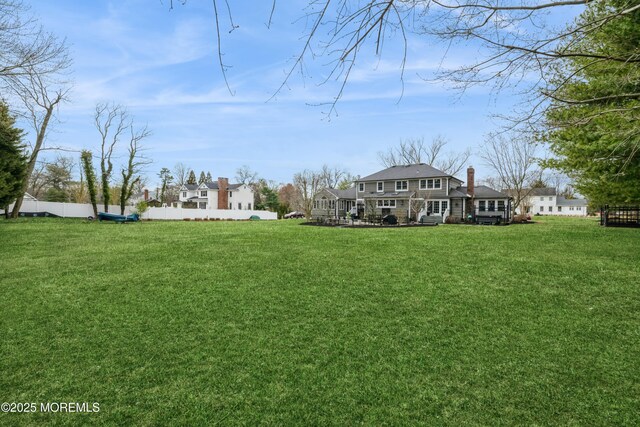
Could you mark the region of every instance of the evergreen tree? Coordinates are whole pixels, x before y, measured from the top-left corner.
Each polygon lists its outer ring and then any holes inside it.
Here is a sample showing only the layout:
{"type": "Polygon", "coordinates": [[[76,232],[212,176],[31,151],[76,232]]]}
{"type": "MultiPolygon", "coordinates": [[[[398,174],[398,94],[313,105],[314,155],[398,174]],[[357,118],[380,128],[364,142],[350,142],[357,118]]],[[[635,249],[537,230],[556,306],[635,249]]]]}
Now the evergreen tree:
{"type": "Polygon", "coordinates": [[[196,176],[194,171],[192,169],[189,173],[188,178],[186,183],[190,185],[194,185],[197,184],[196,176]]]}
{"type": "Polygon", "coordinates": [[[26,157],[23,153],[23,147],[21,144],[21,139],[23,135],[23,131],[15,126],[15,119],[10,114],[7,105],[0,101],[0,207],[5,208],[6,213],[8,205],[14,201],[21,193],[23,182],[26,176],[27,161],[26,157]]]}
{"type": "Polygon", "coordinates": [[[169,168],[162,168],[158,175],[161,180],[160,199],[161,202],[164,203],[166,202],[166,197],[167,189],[169,185],[174,179],[169,168]]]}
{"type": "Polygon", "coordinates": [[[255,205],[256,209],[261,210],[267,210],[273,212],[277,212],[279,205],[278,193],[265,185],[260,190],[260,194],[262,195],[261,200],[258,204],[255,205]]]}
{"type": "MultiPolygon", "coordinates": [[[[557,69],[553,81],[554,85],[548,89],[554,100],[547,116],[549,128],[544,136],[556,158],[547,162],[547,166],[558,168],[574,179],[576,190],[589,199],[594,205],[622,203],[638,203],[640,199],[640,92],[640,64],[636,61],[610,60],[596,60],[577,55],[566,60],[564,66],[557,69]]],[[[602,20],[603,16],[630,8],[630,2],[618,0],[589,3],[586,10],[579,18],[579,23],[590,23],[597,29],[583,37],[572,40],[564,47],[566,53],[585,52],[605,58],[639,57],[640,51],[640,9],[614,20],[602,20]]]]}
{"type": "Polygon", "coordinates": [[[201,171],[198,181],[198,184],[203,184],[205,182],[206,178],[204,171],[201,171]]]}
{"type": "Polygon", "coordinates": [[[211,182],[213,181],[212,176],[210,172],[207,172],[206,177],[206,182],[211,182]]]}

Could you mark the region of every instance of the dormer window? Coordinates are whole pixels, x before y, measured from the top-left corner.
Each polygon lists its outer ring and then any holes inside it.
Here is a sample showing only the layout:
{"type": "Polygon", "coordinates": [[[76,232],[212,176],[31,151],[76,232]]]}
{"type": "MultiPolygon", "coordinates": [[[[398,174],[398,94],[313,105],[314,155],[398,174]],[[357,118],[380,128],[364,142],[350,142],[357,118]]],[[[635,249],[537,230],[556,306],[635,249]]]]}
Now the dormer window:
{"type": "Polygon", "coordinates": [[[187,192],[185,191],[183,192],[182,193],[183,198],[187,198],[187,192]]]}

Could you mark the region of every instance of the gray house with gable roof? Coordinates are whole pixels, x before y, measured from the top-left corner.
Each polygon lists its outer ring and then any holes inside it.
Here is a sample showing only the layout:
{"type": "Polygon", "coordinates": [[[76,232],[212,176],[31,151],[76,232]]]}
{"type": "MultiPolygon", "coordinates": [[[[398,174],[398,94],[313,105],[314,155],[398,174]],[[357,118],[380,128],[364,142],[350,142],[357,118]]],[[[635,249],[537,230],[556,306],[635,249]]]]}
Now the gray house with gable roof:
{"type": "Polygon", "coordinates": [[[348,190],[325,189],[315,196],[312,216],[316,218],[324,217],[343,218],[350,211],[357,212],[358,218],[379,217],[390,214],[397,216],[400,221],[412,220],[416,221],[423,217],[435,222],[443,222],[448,217],[463,219],[470,215],[474,217],[498,217],[509,220],[510,196],[485,186],[474,186],[474,169],[470,166],[467,171],[467,186],[462,186],[463,181],[427,164],[413,164],[390,167],[359,179],[355,183],[355,187],[348,190]]]}

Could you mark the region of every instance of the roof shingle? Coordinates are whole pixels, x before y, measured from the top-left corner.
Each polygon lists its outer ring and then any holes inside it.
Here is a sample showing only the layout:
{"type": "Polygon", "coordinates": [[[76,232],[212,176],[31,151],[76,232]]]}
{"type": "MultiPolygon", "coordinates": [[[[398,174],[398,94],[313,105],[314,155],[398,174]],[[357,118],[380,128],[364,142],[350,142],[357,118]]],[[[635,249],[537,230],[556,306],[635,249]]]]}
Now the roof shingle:
{"type": "Polygon", "coordinates": [[[358,181],[379,181],[401,179],[412,179],[438,177],[449,177],[450,175],[429,165],[422,163],[418,164],[393,166],[359,179],[358,181]]]}

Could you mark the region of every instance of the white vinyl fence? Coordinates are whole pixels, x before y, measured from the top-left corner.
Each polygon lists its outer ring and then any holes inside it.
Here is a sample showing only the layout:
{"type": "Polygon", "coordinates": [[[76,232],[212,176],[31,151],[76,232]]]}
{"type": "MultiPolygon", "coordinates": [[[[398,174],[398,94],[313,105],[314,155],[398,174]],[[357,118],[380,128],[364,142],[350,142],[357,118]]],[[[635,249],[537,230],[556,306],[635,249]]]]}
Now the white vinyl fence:
{"type": "Polygon", "coordinates": [[[241,220],[246,220],[255,215],[264,220],[277,220],[277,213],[265,211],[247,210],[230,210],[208,209],[192,209],[168,207],[151,207],[142,217],[143,219],[164,220],[202,219],[241,220]]]}
{"type": "MultiPolygon", "coordinates": [[[[259,217],[263,220],[273,220],[277,219],[277,213],[265,211],[247,210],[190,209],[166,207],[150,208],[142,215],[142,219],[163,220],[203,219],[240,220],[247,220],[254,215],[259,217]]],[[[28,215],[28,213],[47,212],[62,217],[86,218],[94,215],[91,204],[66,203],[34,201],[25,200],[22,204],[20,212],[28,215]]],[[[120,214],[120,206],[109,205],[109,213],[120,214]]],[[[135,211],[135,207],[127,206],[125,209],[125,215],[131,214],[135,211]]],[[[98,212],[104,212],[103,206],[98,205],[98,212]]]]}
{"type": "MultiPolygon", "coordinates": [[[[94,213],[91,204],[66,203],[54,202],[48,202],[28,200],[24,200],[21,206],[20,213],[27,213],[47,212],[61,217],[86,218],[90,216],[94,217],[94,213]]],[[[109,213],[120,214],[120,206],[114,205],[109,205],[109,213]]],[[[131,209],[128,205],[125,209],[125,215],[132,213],[131,209]]],[[[98,212],[104,212],[104,205],[98,205],[98,212]]],[[[11,211],[14,205],[11,205],[9,210],[11,211]]]]}

